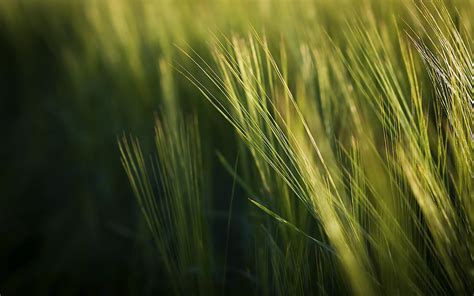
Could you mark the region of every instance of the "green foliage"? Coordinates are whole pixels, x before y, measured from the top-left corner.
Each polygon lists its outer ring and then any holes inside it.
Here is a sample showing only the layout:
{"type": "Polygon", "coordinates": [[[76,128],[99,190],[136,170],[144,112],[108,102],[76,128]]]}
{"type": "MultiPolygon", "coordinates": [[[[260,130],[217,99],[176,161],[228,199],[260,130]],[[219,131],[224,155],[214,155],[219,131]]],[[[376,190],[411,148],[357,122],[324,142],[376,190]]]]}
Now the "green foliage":
{"type": "Polygon", "coordinates": [[[454,291],[468,293],[472,287],[472,171],[472,120],[468,119],[472,100],[469,77],[471,58],[463,33],[454,25],[449,10],[439,2],[417,4],[406,2],[413,6],[405,12],[414,14],[419,29],[410,28],[399,19],[378,20],[373,9],[365,10],[366,20],[349,20],[344,26],[345,33],[333,36],[320,30],[308,31],[301,27],[303,37],[285,37],[276,48],[270,40],[251,30],[248,38],[215,36],[210,41],[215,67],[190,48],[179,49],[193,62],[200,74],[188,70],[186,66],[177,67],[234,129],[245,149],[247,170],[252,172],[242,182],[260,197],[251,202],[269,216],[256,219],[262,230],[255,232],[256,283],[264,294],[293,295],[319,293],[337,294],[350,291],[359,295],[398,294],[448,294],[454,291]],[[294,44],[298,44],[299,51],[291,51],[294,44]]]}
{"type": "MultiPolygon", "coordinates": [[[[37,42],[52,57],[57,85],[40,98],[60,107],[64,133],[72,136],[68,151],[80,166],[94,167],[96,152],[103,156],[104,175],[117,174],[118,155],[107,153],[114,148],[114,136],[124,129],[136,135],[118,138],[120,159],[155,249],[150,253],[146,247],[136,247],[149,262],[159,261],[158,269],[138,275],[158,284],[149,290],[130,287],[130,292],[183,294],[346,295],[439,295],[468,294],[474,292],[473,123],[473,61],[472,56],[473,2],[460,0],[330,0],[296,1],[273,0],[149,1],[113,0],[72,2],[0,1],[0,35],[18,55],[18,67],[21,95],[33,103],[43,80],[28,84],[26,79],[44,67],[31,50],[37,42]],[[154,137],[146,137],[153,112],[157,111],[154,137]]],[[[93,209],[101,202],[91,197],[110,197],[101,210],[113,212],[112,198],[120,189],[106,193],[96,189],[82,208],[93,209]]],[[[132,241],[148,240],[147,231],[137,227],[131,230],[132,241]]],[[[93,211],[83,210],[84,221],[95,221],[93,211]]],[[[118,187],[122,180],[117,176],[104,187],[118,187]]]]}
{"type": "Polygon", "coordinates": [[[367,21],[350,21],[343,36],[329,36],[317,30],[305,32],[305,37],[284,38],[277,49],[272,49],[269,40],[253,31],[248,38],[218,36],[213,38],[210,44],[217,70],[191,49],[181,49],[202,73],[198,75],[183,66],[178,68],[233,127],[248,152],[246,159],[253,177],[243,179],[247,187],[257,186],[260,198],[251,202],[275,221],[259,218],[263,231],[256,231],[256,270],[258,283],[265,294],[296,295],[315,292],[332,294],[350,291],[359,295],[396,294],[446,294],[471,290],[472,279],[472,190],[469,178],[472,172],[470,132],[473,126],[467,115],[472,100],[469,77],[471,57],[467,45],[445,6],[438,3],[413,5],[421,30],[412,31],[397,19],[380,29],[372,10],[366,11],[367,21]],[[294,53],[287,44],[299,44],[300,52],[294,53]],[[340,288],[325,279],[331,277],[341,284],[340,288]],[[422,88],[420,80],[427,84],[422,88]]]}

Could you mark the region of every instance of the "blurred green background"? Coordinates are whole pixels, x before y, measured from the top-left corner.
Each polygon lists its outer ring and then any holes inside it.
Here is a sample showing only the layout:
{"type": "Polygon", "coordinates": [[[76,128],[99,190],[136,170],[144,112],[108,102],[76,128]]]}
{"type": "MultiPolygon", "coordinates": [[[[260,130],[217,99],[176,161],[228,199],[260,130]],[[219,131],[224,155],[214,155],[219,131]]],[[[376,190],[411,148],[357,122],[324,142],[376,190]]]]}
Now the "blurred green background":
{"type": "MultiPolygon", "coordinates": [[[[117,138],[125,133],[132,133],[140,138],[146,148],[153,140],[154,115],[162,109],[163,90],[160,63],[166,67],[175,60],[176,44],[192,43],[196,50],[205,46],[205,34],[217,23],[222,30],[233,22],[232,14],[215,11],[233,11],[233,7],[224,3],[216,7],[209,1],[196,4],[191,1],[172,2],[162,1],[54,1],[1,1],[0,9],[0,118],[4,132],[1,140],[0,157],[2,164],[0,183],[0,291],[1,295],[54,294],[74,295],[91,294],[155,294],[167,286],[155,250],[151,243],[149,231],[142,219],[120,161],[117,138]],[[192,27],[188,21],[191,15],[198,17],[192,27]],[[221,19],[208,19],[207,15],[221,16],[221,19]]],[[[208,130],[216,117],[193,86],[179,74],[170,73],[176,97],[183,101],[180,109],[194,112],[199,109],[209,119],[201,127],[208,130]]],[[[209,167],[218,170],[222,179],[215,193],[231,191],[232,179],[214,163],[215,149],[208,152],[209,167]]],[[[226,142],[232,148],[233,133],[225,133],[225,127],[208,134],[206,145],[212,145],[212,137],[218,139],[215,148],[226,142]]]]}
{"type": "Polygon", "coordinates": [[[149,290],[151,278],[142,276],[155,267],[146,255],[147,240],[140,240],[140,224],[135,203],[120,164],[115,138],[126,128],[138,133],[149,133],[152,129],[153,110],[157,108],[157,100],[144,100],[124,60],[111,65],[96,53],[102,49],[96,37],[86,44],[86,35],[94,33],[79,4],[57,2],[3,1],[0,5],[0,117],[5,131],[1,141],[0,156],[2,160],[1,178],[0,231],[0,287],[2,295],[57,294],[125,294],[129,291],[137,292],[149,290]]]}

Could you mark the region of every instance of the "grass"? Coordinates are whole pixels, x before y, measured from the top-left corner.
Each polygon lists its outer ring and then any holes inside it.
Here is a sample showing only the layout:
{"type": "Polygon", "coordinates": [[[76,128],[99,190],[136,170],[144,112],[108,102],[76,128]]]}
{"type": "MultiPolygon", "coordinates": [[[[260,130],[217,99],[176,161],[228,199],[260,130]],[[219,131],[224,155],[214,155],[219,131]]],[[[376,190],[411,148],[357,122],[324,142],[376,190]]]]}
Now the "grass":
{"type": "Polygon", "coordinates": [[[36,27],[18,19],[32,15],[32,7],[53,8],[58,18],[45,21],[53,29],[66,22],[67,30],[56,32],[58,40],[74,40],[59,47],[57,55],[66,88],[75,94],[65,101],[94,127],[108,114],[114,132],[97,131],[96,138],[125,129],[140,134],[140,140],[134,136],[120,136],[118,142],[121,162],[156,249],[149,260],[159,260],[159,272],[141,275],[159,280],[155,291],[175,294],[342,295],[468,295],[474,291],[473,179],[473,62],[472,55],[473,5],[470,1],[414,0],[391,0],[239,1],[217,0],[196,2],[184,1],[106,1],[75,3],[3,2],[0,6],[1,23],[8,36],[22,36],[36,27]],[[154,137],[144,137],[152,112],[157,110],[154,137]],[[96,101],[100,107],[92,120],[88,117],[96,101]]]}
{"type": "MultiPolygon", "coordinates": [[[[336,294],[378,295],[383,294],[425,294],[429,295],[468,294],[473,289],[472,232],[472,61],[469,37],[471,30],[458,13],[439,2],[404,2],[409,8],[394,1],[392,8],[411,16],[408,20],[398,15],[380,19],[372,3],[366,1],[365,20],[360,17],[338,22],[340,32],[329,32],[326,27],[300,27],[297,35],[275,41],[271,33],[259,33],[251,27],[247,34],[211,35],[208,48],[214,60],[209,61],[189,45],[176,48],[191,61],[191,67],[178,62],[174,68],[194,85],[214,108],[235,130],[246,175],[229,171],[247,192],[238,198],[248,197],[254,207],[247,210],[256,225],[254,250],[245,255],[255,259],[256,293],[269,295],[336,294]]],[[[168,204],[166,210],[180,212],[182,223],[195,215],[180,207],[206,207],[197,197],[193,202],[183,200],[180,194],[171,194],[177,204],[168,204]]],[[[194,237],[172,224],[153,231],[177,233],[180,244],[198,245],[187,241],[194,237]]],[[[196,171],[193,167],[180,166],[158,146],[157,153],[169,167],[182,173],[196,171]]],[[[136,145],[124,155],[129,160],[142,155],[136,145]]],[[[204,240],[209,238],[200,234],[202,226],[197,222],[190,231],[204,240]]],[[[215,253],[205,254],[198,247],[193,254],[211,261],[215,253]]],[[[125,166],[132,184],[141,177],[130,176],[130,164],[126,161],[125,166]]],[[[169,146],[179,144],[179,140],[168,136],[169,146]]],[[[175,157],[187,159],[188,151],[180,151],[175,157]]],[[[210,286],[200,285],[202,294],[209,293],[210,286]]],[[[170,255],[160,251],[165,263],[170,255]]],[[[173,180],[187,183],[187,177],[173,180]]],[[[180,278],[174,273],[169,273],[173,279],[180,278]]],[[[199,282],[205,283],[205,272],[199,282]]],[[[335,12],[325,17],[338,17],[335,12]]],[[[178,257],[188,254],[178,251],[178,257]]],[[[157,184],[166,188],[168,183],[157,184]]],[[[174,132],[183,133],[170,126],[174,132]]]]}
{"type": "Polygon", "coordinates": [[[149,227],[152,232],[157,248],[162,256],[164,269],[171,276],[173,292],[178,293],[185,291],[197,291],[203,295],[210,295],[212,291],[210,272],[210,266],[212,262],[212,248],[209,237],[209,226],[204,214],[206,209],[206,191],[204,187],[204,181],[203,164],[199,154],[200,150],[199,135],[196,129],[196,120],[191,119],[189,123],[181,119],[168,123],[156,122],[156,134],[155,139],[158,158],[151,159],[151,168],[147,166],[139,144],[136,140],[123,137],[120,149],[122,156],[122,162],[149,227]],[[154,185],[161,186],[163,192],[155,193],[154,185]],[[168,133],[169,128],[178,133],[168,133]],[[198,284],[194,286],[194,277],[198,284]],[[157,200],[158,195],[161,199],[157,200]]]}

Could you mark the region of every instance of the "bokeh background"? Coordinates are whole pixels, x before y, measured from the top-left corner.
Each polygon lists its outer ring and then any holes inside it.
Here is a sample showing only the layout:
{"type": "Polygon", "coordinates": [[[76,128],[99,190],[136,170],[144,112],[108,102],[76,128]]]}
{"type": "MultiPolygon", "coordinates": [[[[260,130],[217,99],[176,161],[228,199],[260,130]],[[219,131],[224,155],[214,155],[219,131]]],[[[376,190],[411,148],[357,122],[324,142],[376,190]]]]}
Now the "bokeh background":
{"type": "MultiPolygon", "coordinates": [[[[174,45],[192,43],[194,49],[204,48],[208,31],[218,25],[223,31],[237,21],[233,16],[238,7],[224,2],[216,6],[212,1],[178,1],[44,1],[7,1],[0,2],[0,119],[3,129],[0,152],[1,165],[0,178],[0,294],[5,295],[84,295],[157,294],[166,284],[148,230],[138,209],[121,164],[117,138],[125,133],[138,136],[146,149],[153,140],[154,117],[163,107],[162,75],[159,68],[180,60],[174,45]]],[[[201,112],[211,119],[203,129],[212,128],[212,113],[197,90],[185,79],[174,72],[169,71],[184,112],[201,112]]],[[[225,127],[208,134],[207,144],[216,139],[217,145],[232,147],[233,134],[225,132],[225,127]]],[[[216,174],[222,178],[214,192],[229,194],[232,181],[224,171],[216,174]]],[[[215,150],[211,150],[208,159],[209,167],[222,170],[215,162],[215,150]]]]}

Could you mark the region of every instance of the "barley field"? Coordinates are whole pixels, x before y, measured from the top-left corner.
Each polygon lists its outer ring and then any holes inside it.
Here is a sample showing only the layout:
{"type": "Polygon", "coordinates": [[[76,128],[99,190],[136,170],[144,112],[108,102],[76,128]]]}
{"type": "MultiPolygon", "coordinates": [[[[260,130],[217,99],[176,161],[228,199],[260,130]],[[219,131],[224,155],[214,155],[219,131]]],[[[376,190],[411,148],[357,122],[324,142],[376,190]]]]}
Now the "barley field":
{"type": "Polygon", "coordinates": [[[462,0],[78,0],[0,0],[0,121],[4,128],[0,143],[0,295],[473,295],[474,291],[474,62],[473,57],[474,1],[462,0]]]}

